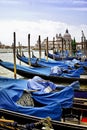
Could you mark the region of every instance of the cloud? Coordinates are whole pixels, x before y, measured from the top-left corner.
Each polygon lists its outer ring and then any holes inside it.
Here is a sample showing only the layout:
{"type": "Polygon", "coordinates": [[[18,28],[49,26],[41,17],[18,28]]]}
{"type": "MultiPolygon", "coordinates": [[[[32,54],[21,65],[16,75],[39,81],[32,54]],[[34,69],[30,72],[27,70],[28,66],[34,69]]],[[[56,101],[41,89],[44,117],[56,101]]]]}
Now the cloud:
{"type": "Polygon", "coordinates": [[[87,4],[87,0],[73,0],[73,3],[78,4],[87,4]]]}
{"type": "Polygon", "coordinates": [[[71,7],[65,8],[67,7],[61,7],[61,10],[72,11],[81,11],[79,12],[83,11],[87,11],[87,7],[73,7],[69,8],[71,7]]]}
{"type": "Polygon", "coordinates": [[[0,0],[0,3],[5,4],[17,4],[21,1],[15,0],[0,0]]]}
{"type": "Polygon", "coordinates": [[[39,20],[35,22],[36,21],[16,21],[12,20],[14,21],[0,21],[0,41],[4,44],[8,45],[12,45],[13,41],[13,32],[16,32],[16,39],[17,37],[16,42],[17,46],[19,41],[22,45],[28,45],[28,34],[32,35],[31,36],[31,45],[35,45],[38,39],[38,36],[41,35],[41,41],[42,41],[47,37],[50,39],[48,40],[52,40],[56,35],[57,34],[62,33],[60,34],[64,35],[66,29],[68,28],[69,32],[70,33],[72,38],[74,38],[75,37],[77,42],[80,42],[81,38],[81,31],[83,30],[86,37],[87,35],[87,25],[78,25],[78,26],[67,24],[62,22],[58,22],[49,20],[39,20]]]}

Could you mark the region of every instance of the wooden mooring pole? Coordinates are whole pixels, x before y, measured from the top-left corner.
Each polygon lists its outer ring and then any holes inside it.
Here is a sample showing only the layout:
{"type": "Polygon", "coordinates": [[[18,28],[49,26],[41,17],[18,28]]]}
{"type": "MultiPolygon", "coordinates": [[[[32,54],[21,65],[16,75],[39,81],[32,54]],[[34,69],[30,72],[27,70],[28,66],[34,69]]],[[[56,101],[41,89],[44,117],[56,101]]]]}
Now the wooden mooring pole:
{"type": "Polygon", "coordinates": [[[47,36],[46,44],[46,48],[47,60],[48,62],[48,38],[47,36]]]}
{"type": "Polygon", "coordinates": [[[31,59],[30,50],[30,34],[28,34],[28,49],[29,61],[28,59],[29,66],[31,66],[30,57],[31,59]]]}
{"type": "Polygon", "coordinates": [[[39,59],[41,59],[41,38],[39,34],[39,40],[38,38],[39,46],[39,59]]]}
{"type": "Polygon", "coordinates": [[[14,77],[16,80],[16,33],[14,31],[13,36],[13,53],[14,65],[14,77]]]}
{"type": "MultiPolygon", "coordinates": [[[[22,54],[21,49],[22,47],[19,41],[18,43],[19,47],[19,52],[21,56],[22,54]]],[[[19,62],[20,64],[21,66],[21,61],[19,62]]]]}

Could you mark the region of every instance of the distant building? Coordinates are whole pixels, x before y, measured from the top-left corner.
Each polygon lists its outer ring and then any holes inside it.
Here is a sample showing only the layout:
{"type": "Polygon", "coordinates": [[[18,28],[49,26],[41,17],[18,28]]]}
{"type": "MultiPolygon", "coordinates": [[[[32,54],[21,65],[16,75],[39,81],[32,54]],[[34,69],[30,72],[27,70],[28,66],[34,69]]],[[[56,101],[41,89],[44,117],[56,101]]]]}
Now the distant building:
{"type": "MultiPolygon", "coordinates": [[[[71,44],[73,39],[72,38],[68,30],[69,29],[66,29],[65,33],[62,37],[61,33],[55,35],[57,36],[53,37],[53,40],[49,41],[51,40],[48,40],[48,48],[50,51],[50,49],[59,51],[67,49],[69,50],[70,54],[72,54],[72,45],[71,44]]],[[[87,48],[87,41],[83,31],[82,30],[81,42],[76,42],[76,50],[80,49],[81,50],[87,55],[87,50],[86,52],[87,48]]],[[[41,44],[41,49],[46,49],[47,45],[47,39],[45,39],[41,42],[40,40],[41,44]]],[[[39,49],[39,42],[38,40],[34,47],[34,49],[39,49]]]]}
{"type": "Polygon", "coordinates": [[[77,48],[81,49],[82,50],[87,50],[87,40],[84,34],[83,29],[82,31],[81,42],[79,43],[75,43],[77,44],[77,48]]]}
{"type": "Polygon", "coordinates": [[[71,43],[72,39],[70,33],[69,35],[68,29],[66,29],[65,34],[62,36],[60,33],[58,37],[58,34],[56,34],[56,44],[58,44],[54,47],[57,47],[58,45],[58,50],[60,48],[64,50],[65,49],[69,49],[70,51],[71,47],[71,43]]]}
{"type": "MultiPolygon", "coordinates": [[[[49,50],[54,48],[58,50],[61,49],[71,49],[71,43],[72,39],[70,34],[69,33],[67,28],[66,31],[63,37],[61,34],[60,32],[60,34],[56,34],[56,38],[55,36],[51,42],[49,39],[48,44],[48,48],[49,50]],[[54,42],[54,47],[53,45],[54,42]]],[[[41,48],[44,49],[46,49],[47,40],[45,38],[44,40],[41,44],[41,48]]],[[[35,43],[35,48],[39,48],[39,45],[38,40],[36,44],[35,43]]]]}

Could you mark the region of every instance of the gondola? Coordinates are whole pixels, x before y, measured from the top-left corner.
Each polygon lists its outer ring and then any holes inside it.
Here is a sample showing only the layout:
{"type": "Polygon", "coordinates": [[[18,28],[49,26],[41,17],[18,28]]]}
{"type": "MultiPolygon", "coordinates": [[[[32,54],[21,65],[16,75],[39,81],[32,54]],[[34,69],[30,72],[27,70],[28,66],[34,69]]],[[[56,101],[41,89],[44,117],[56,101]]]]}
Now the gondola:
{"type": "Polygon", "coordinates": [[[46,51],[45,50],[45,56],[47,56],[51,59],[53,59],[57,61],[66,60],[73,60],[75,57],[70,56],[72,57],[64,57],[66,58],[61,57],[58,55],[54,53],[55,54],[51,54],[49,51],[47,55],[46,51]]]}
{"type": "MultiPolygon", "coordinates": [[[[57,61],[66,60],[73,60],[74,59],[81,60],[81,56],[80,58],[76,57],[69,56],[67,57],[63,57],[56,54],[51,54],[49,51],[47,55],[46,51],[45,50],[45,56],[47,56],[51,59],[53,59],[57,61]]],[[[87,61],[87,59],[84,60],[87,61]]]]}
{"type": "Polygon", "coordinates": [[[24,56],[26,55],[22,55],[22,57],[19,53],[18,55],[18,51],[17,50],[17,55],[16,55],[19,60],[29,65],[29,60],[31,65],[31,66],[38,67],[45,67],[39,64],[37,64],[38,58],[33,57],[35,58],[30,58],[30,59],[26,57],[24,56]]]}
{"type": "MultiPolygon", "coordinates": [[[[8,107],[6,105],[6,101],[10,99],[8,95],[6,99],[5,101],[5,97],[3,100],[3,104],[4,108],[1,107],[0,112],[0,118],[5,122],[1,127],[2,130],[4,129],[5,130],[5,128],[7,124],[7,128],[11,129],[9,127],[10,124],[10,127],[20,127],[21,130],[26,130],[30,129],[31,126],[32,130],[33,130],[34,127],[39,128],[37,129],[41,130],[42,125],[43,126],[45,120],[45,124],[46,122],[47,123],[48,123],[48,127],[51,127],[49,128],[55,130],[59,128],[65,129],[66,128],[70,130],[86,130],[87,128],[87,127],[79,124],[67,123],[66,121],[66,117],[70,118],[70,116],[73,114],[70,112],[68,117],[68,114],[66,113],[64,114],[63,112],[62,117],[63,118],[65,122],[63,122],[56,120],[52,120],[51,116],[49,113],[47,117],[41,118],[33,115],[32,117],[32,115],[28,115],[28,114],[24,112],[25,110],[24,108],[23,113],[18,112],[18,108],[17,107],[17,111],[12,110],[12,107],[11,109],[10,105],[8,101],[8,107]],[[9,124],[9,119],[12,122],[10,123],[9,124]],[[5,108],[7,107],[7,109],[5,108]]],[[[5,78],[1,77],[0,80],[0,89],[3,90],[5,90],[10,97],[11,99],[12,97],[12,93],[13,95],[12,91],[14,91],[14,93],[18,91],[20,91],[21,94],[21,90],[25,90],[26,89],[26,85],[30,85],[28,84],[29,80],[21,79],[17,79],[5,78]]],[[[64,107],[66,103],[66,107],[67,105],[70,101],[72,97],[72,96],[69,98],[68,99],[67,95],[72,95],[72,90],[71,87],[76,87],[74,86],[78,84],[77,83],[73,83],[66,87],[69,88],[70,86],[70,90],[68,94],[67,92],[66,95],[67,99],[63,101],[63,99],[61,100],[63,104],[64,107]]],[[[65,109],[69,112],[71,110],[73,113],[74,111],[74,118],[80,117],[80,114],[77,114],[76,116],[77,111],[76,110],[77,106],[74,106],[74,108],[70,107],[71,105],[67,108],[67,107],[64,108],[63,106],[63,111],[65,111],[65,109]]],[[[16,97],[17,99],[16,94],[13,98],[13,100],[17,100],[16,97]]],[[[56,110],[57,108],[56,114],[57,114],[59,110],[57,107],[56,110]]],[[[59,86],[59,88],[64,88],[64,86],[59,86]]],[[[32,91],[36,96],[36,91],[32,91]]],[[[46,109],[44,112],[44,116],[46,111],[46,109]]],[[[7,96],[5,95],[3,95],[3,97],[7,96]]],[[[78,122],[79,120],[81,118],[78,118],[78,122]]],[[[0,122],[1,125],[3,123],[1,122],[0,122]]],[[[4,91],[3,92],[3,94],[5,94],[4,91]]],[[[52,93],[56,93],[55,91],[52,93]]],[[[1,98],[2,96],[0,92],[1,98]]],[[[40,94],[40,98],[41,100],[41,96],[40,94]]],[[[14,103],[12,102],[11,102],[12,104],[14,103]]],[[[47,128],[47,124],[46,124],[46,126],[47,128]]],[[[36,77],[35,80],[36,82],[36,77]]],[[[45,95],[47,96],[46,93],[45,95]]],[[[15,110],[15,105],[14,108],[15,110]]],[[[52,110],[52,105],[51,108],[52,110]]],[[[39,112],[41,115],[40,111],[39,112]]],[[[68,88],[67,91],[68,92],[68,88]]],[[[65,95],[64,93],[63,95],[65,95]]],[[[39,105],[41,104],[37,104],[39,105]]],[[[38,106],[40,107],[42,106],[38,106]]],[[[45,129],[47,130],[49,129],[45,129]]],[[[44,98],[43,99],[44,101],[44,98]]],[[[45,101],[46,103],[46,100],[45,101]]],[[[24,107],[25,109],[25,106],[24,107]]],[[[78,107],[79,109],[79,106],[78,107]]],[[[50,110],[49,111],[50,113],[50,110]]],[[[54,113],[55,115],[55,112],[54,113]]]]}
{"type": "MultiPolygon", "coordinates": [[[[59,91],[57,91],[54,93],[47,92],[48,87],[44,87],[45,83],[43,82],[44,85],[39,84],[36,80],[39,80],[40,83],[40,77],[35,77],[32,79],[26,80],[20,79],[2,78],[0,78],[0,97],[1,95],[0,102],[0,108],[6,109],[14,111],[25,114],[39,117],[44,118],[48,116],[49,116],[54,120],[61,120],[62,108],[68,108],[72,107],[73,101],[73,97],[74,93],[73,89],[73,85],[76,85],[77,87],[77,82],[76,84],[72,84],[68,87],[65,87],[59,91]],[[38,89],[34,89],[30,88],[30,86],[35,87],[39,88],[38,89]]],[[[51,86],[50,89],[55,89],[56,85],[51,82],[45,82],[51,86]]]]}
{"type": "MultiPolygon", "coordinates": [[[[31,66],[38,67],[52,67],[57,66],[61,68],[62,69],[74,69],[74,70],[82,66],[83,66],[85,71],[84,70],[84,75],[86,75],[87,73],[87,62],[83,63],[85,62],[81,62],[77,60],[78,61],[74,60],[69,61],[67,60],[58,61],[52,60],[47,60],[43,58],[40,59],[36,57],[33,55],[32,59],[31,57],[30,60],[31,66]]],[[[19,55],[17,51],[17,58],[21,61],[29,65],[29,58],[24,55],[21,56],[20,53],[19,55]]]]}
{"type": "MultiPolygon", "coordinates": [[[[33,55],[32,59],[31,57],[30,59],[23,54],[22,57],[18,52],[17,50],[17,58],[21,61],[27,64],[29,64],[29,60],[30,60],[31,66],[38,67],[47,67],[58,66],[62,66],[60,67],[65,66],[64,62],[63,61],[59,62],[61,61],[57,62],[53,60],[49,60],[47,61],[46,59],[42,58],[40,59],[36,57],[33,55]]],[[[67,65],[66,64],[66,66],[67,66],[67,65]]]]}
{"type": "Polygon", "coordinates": [[[48,52],[48,56],[45,51],[45,56],[47,56],[51,59],[53,59],[57,61],[66,60],[73,60],[74,58],[75,57],[70,57],[64,58],[60,57],[56,54],[52,54],[48,52]]]}
{"type": "MultiPolygon", "coordinates": [[[[36,75],[41,77],[47,80],[54,81],[52,82],[59,83],[59,82],[62,83],[60,82],[65,83],[70,83],[74,81],[78,81],[77,80],[81,83],[79,84],[85,85],[87,84],[87,82],[86,84],[87,79],[83,78],[77,78],[76,76],[84,71],[84,69],[82,67],[78,69],[75,73],[72,73],[75,75],[70,74],[66,74],[64,77],[64,75],[62,76],[56,75],[52,73],[51,75],[51,68],[47,67],[43,68],[39,67],[40,68],[34,67],[29,67],[21,65],[16,65],[17,74],[18,74],[24,77],[28,78],[32,78],[36,75]]],[[[10,62],[5,62],[1,60],[0,61],[0,65],[5,68],[13,72],[14,72],[14,64],[10,62]]]]}
{"type": "MultiPolygon", "coordinates": [[[[52,67],[52,66],[61,66],[61,67],[66,66],[67,67],[67,64],[65,63],[65,60],[61,60],[61,61],[55,61],[55,60],[46,60],[45,58],[42,58],[40,59],[33,55],[33,57],[32,58],[30,58],[30,61],[32,66],[35,66],[36,67],[37,66],[38,67],[38,66],[41,66],[41,67],[52,67]],[[66,64],[66,65],[65,65],[66,64]]],[[[29,64],[29,58],[27,57],[24,54],[22,56],[18,53],[18,51],[17,51],[17,57],[20,61],[24,62],[24,63],[29,64]]],[[[68,66],[69,66],[69,65],[68,66]]]]}

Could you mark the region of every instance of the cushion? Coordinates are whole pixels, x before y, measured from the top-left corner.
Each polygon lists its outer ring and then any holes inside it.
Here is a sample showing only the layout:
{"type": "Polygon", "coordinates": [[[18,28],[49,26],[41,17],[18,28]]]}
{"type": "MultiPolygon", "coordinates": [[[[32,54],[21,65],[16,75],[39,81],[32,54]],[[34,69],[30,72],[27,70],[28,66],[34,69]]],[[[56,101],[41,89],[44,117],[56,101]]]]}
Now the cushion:
{"type": "Polygon", "coordinates": [[[22,95],[18,101],[17,100],[17,104],[19,104],[23,106],[34,106],[34,101],[33,100],[30,92],[24,91],[22,95]]]}

